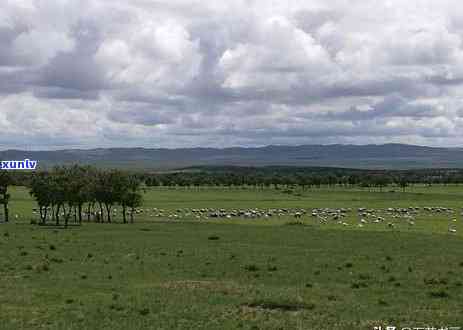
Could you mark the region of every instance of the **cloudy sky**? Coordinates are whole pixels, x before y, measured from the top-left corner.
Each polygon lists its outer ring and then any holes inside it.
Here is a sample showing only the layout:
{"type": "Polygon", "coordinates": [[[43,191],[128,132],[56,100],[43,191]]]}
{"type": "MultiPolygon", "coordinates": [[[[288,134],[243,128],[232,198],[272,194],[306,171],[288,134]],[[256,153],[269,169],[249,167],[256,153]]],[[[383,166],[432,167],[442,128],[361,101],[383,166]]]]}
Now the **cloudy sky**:
{"type": "Polygon", "coordinates": [[[359,144],[397,142],[437,146],[461,146],[463,141],[463,6],[459,0],[295,0],[279,1],[265,0],[193,1],[171,0],[2,0],[0,4],[0,148],[57,149],[76,147],[84,148],[118,146],[169,147],[205,146],[210,147],[345,143],[359,144]]]}

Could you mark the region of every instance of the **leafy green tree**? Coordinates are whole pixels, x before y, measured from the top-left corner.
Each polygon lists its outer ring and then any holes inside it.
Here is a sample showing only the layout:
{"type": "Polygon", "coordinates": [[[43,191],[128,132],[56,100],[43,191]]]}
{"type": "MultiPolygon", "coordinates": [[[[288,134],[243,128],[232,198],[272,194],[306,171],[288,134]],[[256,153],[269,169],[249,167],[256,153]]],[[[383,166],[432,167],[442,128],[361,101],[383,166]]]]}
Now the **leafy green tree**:
{"type": "Polygon", "coordinates": [[[9,210],[8,206],[9,206],[10,195],[8,192],[8,187],[11,183],[11,178],[8,172],[4,170],[0,170],[0,202],[3,206],[4,218],[5,222],[9,222],[9,210]]]}
{"type": "Polygon", "coordinates": [[[406,191],[404,190],[408,187],[409,183],[406,177],[405,176],[401,176],[398,181],[398,184],[402,189],[404,193],[406,191]]]}
{"type": "Polygon", "coordinates": [[[48,211],[51,206],[53,201],[52,196],[52,186],[51,181],[52,179],[49,173],[45,172],[41,172],[34,175],[30,183],[30,193],[35,199],[39,207],[41,223],[45,225],[48,215],[48,211]]]}
{"type": "Polygon", "coordinates": [[[139,192],[133,191],[132,191],[127,194],[126,199],[126,206],[130,208],[130,220],[132,224],[134,221],[134,215],[133,217],[136,208],[141,206],[143,202],[143,200],[142,196],[139,192]]]}

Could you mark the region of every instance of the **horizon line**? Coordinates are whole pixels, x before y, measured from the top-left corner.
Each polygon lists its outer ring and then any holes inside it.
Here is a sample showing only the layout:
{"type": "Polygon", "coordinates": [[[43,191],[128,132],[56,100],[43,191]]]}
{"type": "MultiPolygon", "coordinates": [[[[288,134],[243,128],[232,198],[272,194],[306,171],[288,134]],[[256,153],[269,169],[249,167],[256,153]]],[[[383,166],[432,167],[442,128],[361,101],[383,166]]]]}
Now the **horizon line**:
{"type": "Polygon", "coordinates": [[[347,144],[340,143],[322,144],[299,144],[295,145],[287,144],[273,144],[257,146],[241,146],[219,147],[205,147],[201,146],[185,147],[136,147],[138,146],[130,147],[102,147],[86,148],[80,147],[72,148],[40,149],[32,150],[12,148],[4,149],[0,149],[0,152],[55,152],[78,151],[112,150],[118,149],[119,150],[139,149],[146,150],[182,150],[205,149],[216,150],[239,149],[262,149],[274,147],[288,147],[292,148],[312,146],[328,147],[339,146],[353,146],[358,147],[377,146],[377,147],[394,145],[399,146],[418,147],[422,148],[445,149],[460,149],[463,147],[450,146],[452,147],[420,145],[418,144],[398,143],[390,142],[392,143],[373,144],[375,143],[363,144],[355,144],[351,143],[347,144]]]}

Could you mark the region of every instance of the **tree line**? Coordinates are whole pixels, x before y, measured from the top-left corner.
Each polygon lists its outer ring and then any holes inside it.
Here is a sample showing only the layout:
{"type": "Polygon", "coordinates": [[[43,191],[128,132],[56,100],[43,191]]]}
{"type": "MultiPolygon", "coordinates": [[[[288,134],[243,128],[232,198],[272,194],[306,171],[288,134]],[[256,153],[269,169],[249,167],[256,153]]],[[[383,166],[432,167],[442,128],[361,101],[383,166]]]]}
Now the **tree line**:
{"type": "MultiPolygon", "coordinates": [[[[318,167],[270,166],[262,167],[215,166],[205,166],[162,172],[143,171],[121,172],[148,186],[181,187],[218,186],[226,187],[245,186],[259,188],[272,187],[276,188],[290,186],[299,186],[304,189],[325,186],[331,186],[383,188],[392,185],[404,188],[414,184],[463,184],[463,169],[423,169],[401,170],[382,170],[318,167]]],[[[11,185],[24,186],[31,186],[33,178],[41,173],[53,172],[55,170],[31,173],[26,171],[19,171],[9,172],[9,181],[11,185]]],[[[112,172],[105,170],[98,170],[92,167],[77,166],[81,168],[89,168],[93,178],[97,178],[96,172],[112,172]]]]}
{"type": "Polygon", "coordinates": [[[357,169],[290,167],[228,167],[200,167],[164,173],[143,173],[139,175],[147,186],[168,187],[193,187],[208,186],[241,187],[245,186],[259,188],[301,187],[301,189],[340,186],[349,187],[377,188],[381,190],[386,187],[393,185],[403,190],[414,184],[463,184],[463,169],[429,169],[407,170],[367,170],[357,169]]]}
{"type": "Polygon", "coordinates": [[[77,223],[81,224],[83,220],[112,223],[112,210],[115,205],[119,205],[122,210],[122,217],[123,223],[127,223],[129,218],[133,223],[135,210],[142,204],[141,183],[137,176],[119,170],[101,170],[88,166],[81,166],[76,165],[69,167],[55,167],[50,171],[36,172],[29,179],[28,185],[30,189],[30,193],[37,202],[41,224],[46,224],[49,219],[59,226],[62,219],[66,227],[72,218],[77,223]]]}

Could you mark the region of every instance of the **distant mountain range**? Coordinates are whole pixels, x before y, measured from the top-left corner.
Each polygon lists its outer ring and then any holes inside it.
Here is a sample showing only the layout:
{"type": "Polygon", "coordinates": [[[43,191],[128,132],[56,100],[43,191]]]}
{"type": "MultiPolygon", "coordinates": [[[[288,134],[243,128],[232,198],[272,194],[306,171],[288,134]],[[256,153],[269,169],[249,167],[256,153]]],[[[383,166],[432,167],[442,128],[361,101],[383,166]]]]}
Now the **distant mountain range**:
{"type": "Polygon", "coordinates": [[[30,151],[12,150],[0,151],[0,160],[19,160],[27,158],[39,161],[39,168],[44,168],[59,164],[90,164],[103,167],[110,167],[157,170],[174,169],[203,165],[264,166],[276,165],[289,166],[322,166],[352,168],[395,169],[428,168],[463,168],[463,148],[441,148],[399,144],[369,145],[336,145],[271,146],[251,148],[240,147],[228,148],[191,148],[171,149],[117,148],[83,150],[79,149],[48,151],[30,151]]]}

